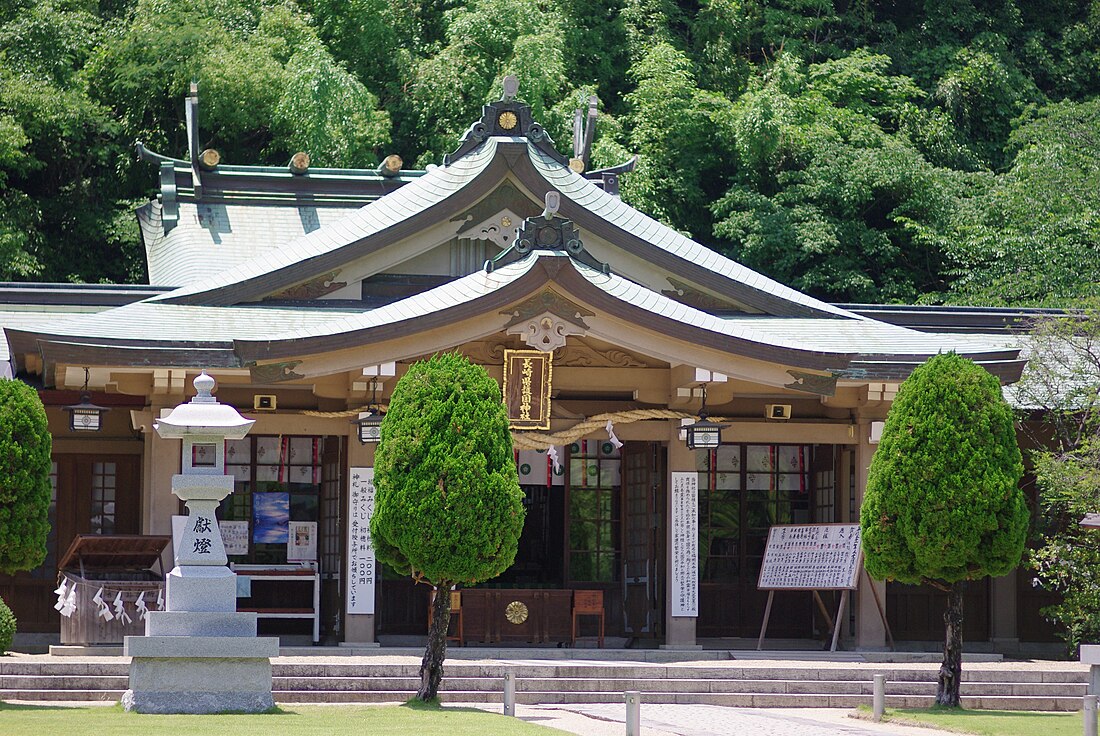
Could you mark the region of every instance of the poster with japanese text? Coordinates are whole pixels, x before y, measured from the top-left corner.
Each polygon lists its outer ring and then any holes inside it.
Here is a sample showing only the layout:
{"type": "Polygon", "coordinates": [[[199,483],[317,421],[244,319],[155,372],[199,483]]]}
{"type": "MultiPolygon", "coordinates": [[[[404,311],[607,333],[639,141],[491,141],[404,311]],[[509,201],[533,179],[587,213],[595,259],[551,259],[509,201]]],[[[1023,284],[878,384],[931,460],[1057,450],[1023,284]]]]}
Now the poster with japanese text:
{"type": "Polygon", "coordinates": [[[288,562],[313,561],[317,559],[317,522],[309,521],[289,521],[288,526],[287,557],[288,562]]]}
{"type": "Polygon", "coordinates": [[[670,520],[672,608],[672,616],[698,616],[698,472],[672,472],[671,516],[670,520]]]}
{"type": "Polygon", "coordinates": [[[227,555],[248,555],[248,539],[249,525],[248,521],[228,520],[222,520],[218,522],[220,529],[225,549],[227,555]]]}
{"type": "Polygon", "coordinates": [[[346,608],[347,614],[373,614],[375,610],[375,594],[376,564],[370,534],[370,521],[374,506],[375,490],[373,481],[374,468],[352,467],[349,474],[348,543],[348,562],[346,608]]]}

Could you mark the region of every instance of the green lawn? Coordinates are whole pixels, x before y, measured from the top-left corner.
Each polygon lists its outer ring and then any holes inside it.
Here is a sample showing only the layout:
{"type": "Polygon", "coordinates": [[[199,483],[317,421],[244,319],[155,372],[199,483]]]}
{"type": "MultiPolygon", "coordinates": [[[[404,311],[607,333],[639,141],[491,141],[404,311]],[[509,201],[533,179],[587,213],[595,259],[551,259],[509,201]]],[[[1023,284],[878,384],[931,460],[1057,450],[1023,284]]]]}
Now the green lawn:
{"type": "Polygon", "coordinates": [[[5,736],[41,736],[45,734],[109,734],[113,736],[207,736],[214,734],[237,736],[335,736],[373,734],[392,736],[425,736],[429,734],[445,734],[452,736],[553,736],[561,731],[474,709],[407,705],[401,706],[279,706],[274,713],[255,715],[158,715],[127,713],[119,706],[74,708],[0,703],[0,732],[5,736]]]}
{"type": "MultiPolygon", "coordinates": [[[[956,732],[986,736],[1079,736],[1083,730],[1082,713],[1049,713],[1013,711],[969,710],[946,708],[926,709],[887,709],[884,719],[896,722],[914,722],[956,732]]],[[[860,708],[868,715],[870,709],[860,708]]]]}

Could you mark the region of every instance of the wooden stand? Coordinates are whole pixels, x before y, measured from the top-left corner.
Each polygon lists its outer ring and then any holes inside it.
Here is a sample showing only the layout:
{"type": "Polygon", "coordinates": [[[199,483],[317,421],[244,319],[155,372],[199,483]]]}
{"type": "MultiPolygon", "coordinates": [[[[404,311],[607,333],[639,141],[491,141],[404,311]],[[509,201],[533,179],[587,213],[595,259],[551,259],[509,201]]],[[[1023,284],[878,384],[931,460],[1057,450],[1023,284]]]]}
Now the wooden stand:
{"type": "MultiPolygon", "coordinates": [[[[830,651],[836,651],[838,644],[841,627],[851,590],[847,589],[842,589],[835,621],[830,615],[817,589],[813,589],[812,593],[815,601],[827,624],[832,633],[830,651]]],[[[863,575],[867,580],[887,635],[891,651],[896,651],[896,647],[886,615],[873,581],[864,568],[863,575]]],[[[775,591],[770,589],[758,640],[757,651],[762,650],[762,645],[770,617],[775,591]]]]}
{"type": "MultiPolygon", "coordinates": [[[[827,623],[828,627],[832,632],[832,637],[830,651],[836,651],[838,644],[840,630],[850,591],[846,589],[842,590],[835,621],[830,616],[817,590],[812,591],[814,599],[827,623]]],[[[766,630],[769,621],[775,590],[769,590],[769,594],[758,640],[757,651],[762,650],[762,645],[766,630]]]]}

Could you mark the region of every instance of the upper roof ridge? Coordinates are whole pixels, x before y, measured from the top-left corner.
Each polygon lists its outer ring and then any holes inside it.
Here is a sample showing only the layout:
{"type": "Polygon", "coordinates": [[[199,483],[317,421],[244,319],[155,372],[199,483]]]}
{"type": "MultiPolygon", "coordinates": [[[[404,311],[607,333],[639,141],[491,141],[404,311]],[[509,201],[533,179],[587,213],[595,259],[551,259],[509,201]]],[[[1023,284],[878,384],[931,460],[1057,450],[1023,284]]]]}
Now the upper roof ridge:
{"type": "Polygon", "coordinates": [[[515,98],[518,91],[518,79],[510,74],[503,81],[503,94],[500,100],[483,106],[481,119],[473,123],[464,134],[457,149],[443,158],[444,166],[449,166],[482,145],[489,137],[500,136],[525,139],[560,164],[567,166],[569,162],[555,147],[550,136],[540,123],[533,121],[530,105],[515,98]]]}

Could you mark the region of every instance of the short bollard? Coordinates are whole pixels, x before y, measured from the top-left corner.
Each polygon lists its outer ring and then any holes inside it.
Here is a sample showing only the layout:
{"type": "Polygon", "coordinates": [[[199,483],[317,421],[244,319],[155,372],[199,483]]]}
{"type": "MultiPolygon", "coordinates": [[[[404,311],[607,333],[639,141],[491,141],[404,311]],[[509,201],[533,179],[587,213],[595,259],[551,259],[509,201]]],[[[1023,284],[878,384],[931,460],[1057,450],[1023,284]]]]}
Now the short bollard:
{"type": "Polygon", "coordinates": [[[506,671],[504,675],[504,715],[509,716],[515,716],[515,704],[516,682],[515,673],[511,671],[506,671]]]}
{"type": "Polygon", "coordinates": [[[1097,695],[1086,695],[1084,698],[1084,728],[1083,730],[1084,736],[1097,736],[1097,695]]]}
{"type": "Polygon", "coordinates": [[[624,693],[626,708],[625,732],[627,736],[640,736],[641,732],[640,719],[640,692],[636,691],[629,691],[624,693]]]}
{"type": "Polygon", "coordinates": [[[884,714],[885,704],[885,690],[886,676],[883,674],[875,674],[873,677],[873,721],[880,722],[884,714]]]}

